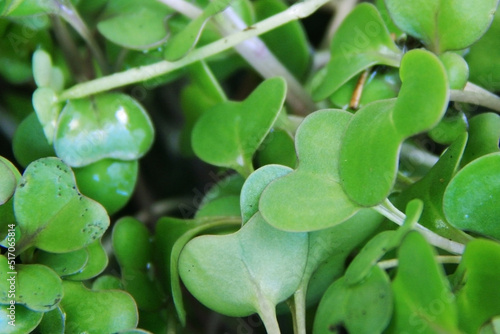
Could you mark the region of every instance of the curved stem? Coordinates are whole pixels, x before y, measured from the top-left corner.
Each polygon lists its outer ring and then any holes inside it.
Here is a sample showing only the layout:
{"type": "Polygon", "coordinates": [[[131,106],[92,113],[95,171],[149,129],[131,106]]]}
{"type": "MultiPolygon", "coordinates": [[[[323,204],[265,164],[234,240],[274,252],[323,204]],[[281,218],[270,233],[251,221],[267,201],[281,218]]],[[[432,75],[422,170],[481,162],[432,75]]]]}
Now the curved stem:
{"type": "Polygon", "coordinates": [[[209,44],[194,50],[185,57],[175,62],[161,61],[157,63],[128,70],[76,85],[63,92],[59,97],[60,101],[71,99],[79,98],[150,79],[168,73],[185,66],[209,57],[231,48],[249,39],[257,36],[289,22],[309,16],[329,0],[311,0],[302,2],[293,5],[286,10],[269,18],[259,22],[251,27],[254,28],[236,32],[228,36],[209,44]]]}
{"type": "MultiPolygon", "coordinates": [[[[431,244],[442,249],[450,252],[456,254],[462,254],[464,250],[465,246],[462,244],[445,238],[439,235],[420,224],[416,222],[415,227],[427,240],[431,244]]],[[[400,226],[402,225],[406,217],[405,214],[400,211],[387,199],[383,203],[373,207],[373,209],[400,226]]]]}
{"type": "Polygon", "coordinates": [[[259,305],[260,309],[259,315],[266,329],[267,334],[281,334],[280,328],[277,319],[276,315],[275,306],[270,303],[266,301],[260,301],[259,305]]]}
{"type": "MultiPolygon", "coordinates": [[[[435,258],[438,263],[445,264],[458,264],[461,262],[462,256],[448,255],[440,255],[435,257],[435,258]]],[[[378,262],[377,265],[382,269],[387,270],[385,269],[390,269],[398,266],[398,259],[388,259],[390,260],[386,260],[378,262]]]]}
{"type": "Polygon", "coordinates": [[[463,90],[450,90],[450,101],[469,103],[489,108],[497,112],[500,112],[500,97],[483,88],[472,83],[468,82],[463,90]]]}

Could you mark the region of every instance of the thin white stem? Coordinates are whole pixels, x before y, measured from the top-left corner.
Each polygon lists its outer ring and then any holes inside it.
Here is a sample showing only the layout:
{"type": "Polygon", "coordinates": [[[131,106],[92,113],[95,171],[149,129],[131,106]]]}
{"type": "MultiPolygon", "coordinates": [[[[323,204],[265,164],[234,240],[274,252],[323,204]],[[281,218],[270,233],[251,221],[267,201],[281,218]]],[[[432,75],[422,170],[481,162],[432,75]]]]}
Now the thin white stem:
{"type": "MultiPolygon", "coordinates": [[[[431,244],[442,249],[450,252],[456,254],[462,254],[464,250],[465,246],[462,244],[445,238],[439,235],[418,223],[416,223],[415,227],[427,240],[431,244]]],[[[383,203],[373,207],[373,209],[400,226],[403,225],[406,215],[397,209],[390,201],[386,199],[383,203]]]]}
{"type": "Polygon", "coordinates": [[[162,61],[149,65],[135,68],[76,85],[63,92],[59,97],[60,101],[71,99],[79,98],[150,79],[155,77],[160,76],[198,61],[202,60],[231,48],[250,38],[255,37],[289,22],[309,16],[329,0],[311,0],[299,3],[293,5],[286,10],[260,22],[253,25],[251,29],[240,31],[218,40],[212,43],[196,49],[185,57],[175,62],[162,61]]]}
{"type": "MultiPolygon", "coordinates": [[[[447,264],[458,264],[461,262],[462,256],[446,255],[441,256],[440,254],[440,256],[436,256],[435,258],[438,263],[447,264]]],[[[386,260],[378,262],[377,265],[382,269],[390,269],[398,266],[398,259],[389,259],[391,260],[386,260]]]]}
{"type": "MultiPolygon", "coordinates": [[[[257,37],[253,37],[235,46],[236,51],[264,78],[268,78],[276,76],[280,76],[284,78],[288,84],[287,95],[287,100],[294,110],[300,114],[305,114],[316,109],[310,96],[304,89],[300,83],[272,53],[261,39],[257,37]]],[[[215,17],[218,30],[224,36],[228,36],[235,32],[244,30],[249,28],[232,8],[229,7],[220,14],[215,17]]],[[[193,20],[201,14],[202,10],[183,0],[158,0],[193,20]]]]}
{"type": "Polygon", "coordinates": [[[450,90],[450,100],[457,102],[469,103],[489,108],[497,112],[500,112],[500,97],[492,93],[485,89],[470,82],[468,82],[463,90],[450,90]]]}

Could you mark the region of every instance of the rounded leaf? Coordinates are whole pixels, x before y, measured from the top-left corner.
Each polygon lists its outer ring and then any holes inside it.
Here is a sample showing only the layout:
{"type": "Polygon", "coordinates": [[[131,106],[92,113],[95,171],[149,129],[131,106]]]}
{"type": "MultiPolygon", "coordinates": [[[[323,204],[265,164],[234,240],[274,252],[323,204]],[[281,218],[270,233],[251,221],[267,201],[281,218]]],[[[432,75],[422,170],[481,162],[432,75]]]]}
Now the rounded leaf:
{"type": "Polygon", "coordinates": [[[444,208],[444,212],[450,224],[460,229],[480,233],[500,240],[500,224],[498,224],[498,217],[500,217],[500,153],[492,153],[475,160],[464,167],[450,182],[444,194],[443,204],[444,208]]]}
{"type": "Polygon", "coordinates": [[[118,93],[108,93],[92,97],[68,101],[63,109],[59,118],[54,143],[55,150],[58,156],[69,165],[73,167],[82,167],[105,158],[111,158],[123,160],[135,160],[144,155],[152,145],[154,134],[153,126],[149,117],[141,105],[130,96],[118,93]]]}

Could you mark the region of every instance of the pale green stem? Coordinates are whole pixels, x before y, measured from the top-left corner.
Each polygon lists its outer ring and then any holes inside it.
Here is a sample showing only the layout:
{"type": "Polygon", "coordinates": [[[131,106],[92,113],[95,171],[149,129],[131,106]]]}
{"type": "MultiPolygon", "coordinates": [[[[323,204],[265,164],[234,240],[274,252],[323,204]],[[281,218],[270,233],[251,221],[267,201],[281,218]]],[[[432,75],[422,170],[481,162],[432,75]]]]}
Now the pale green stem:
{"type": "Polygon", "coordinates": [[[268,300],[262,301],[261,299],[260,304],[260,308],[259,315],[266,329],[267,334],[281,334],[279,324],[277,320],[275,306],[270,303],[266,301],[268,300]]]}
{"type": "MultiPolygon", "coordinates": [[[[461,262],[462,256],[451,256],[447,255],[445,256],[436,256],[435,258],[438,263],[445,264],[458,264],[461,262]]],[[[387,260],[381,261],[377,263],[380,268],[386,270],[386,269],[390,269],[398,266],[398,259],[389,259],[391,260],[387,260]]]]}
{"type": "Polygon", "coordinates": [[[212,43],[194,50],[185,57],[175,62],[162,61],[149,65],[135,68],[76,85],[61,93],[59,97],[60,101],[84,97],[153,78],[162,75],[217,54],[233,47],[244,41],[262,34],[289,22],[309,16],[329,0],[311,0],[302,2],[293,5],[286,10],[269,18],[259,22],[252,26],[253,29],[240,31],[218,40],[212,43]]]}
{"type": "Polygon", "coordinates": [[[293,307],[294,308],[290,307],[294,323],[294,334],[306,334],[306,300],[307,284],[304,288],[301,283],[301,287],[294,293],[291,303],[293,303],[293,307]]]}
{"type": "MultiPolygon", "coordinates": [[[[465,246],[462,244],[445,238],[439,235],[418,223],[416,223],[415,227],[427,240],[431,244],[442,249],[450,252],[456,254],[462,254],[464,250],[465,246]]],[[[387,199],[384,202],[372,208],[381,214],[395,223],[399,225],[403,225],[406,215],[400,211],[387,199]]]]}
{"type": "MultiPolygon", "coordinates": [[[[257,37],[253,37],[235,46],[235,50],[264,78],[270,78],[276,76],[280,76],[285,79],[288,85],[287,96],[287,100],[296,112],[302,114],[315,110],[314,104],[310,96],[296,79],[271,52],[262,40],[257,37]]],[[[223,36],[228,36],[233,33],[247,29],[248,27],[233,9],[229,7],[219,15],[215,16],[217,28],[223,36]]],[[[183,0],[158,0],[193,20],[201,14],[202,10],[190,4],[183,0]]]]}
{"type": "Polygon", "coordinates": [[[463,90],[450,90],[450,101],[469,103],[489,108],[497,112],[500,112],[500,97],[483,88],[472,83],[468,82],[463,90]]]}

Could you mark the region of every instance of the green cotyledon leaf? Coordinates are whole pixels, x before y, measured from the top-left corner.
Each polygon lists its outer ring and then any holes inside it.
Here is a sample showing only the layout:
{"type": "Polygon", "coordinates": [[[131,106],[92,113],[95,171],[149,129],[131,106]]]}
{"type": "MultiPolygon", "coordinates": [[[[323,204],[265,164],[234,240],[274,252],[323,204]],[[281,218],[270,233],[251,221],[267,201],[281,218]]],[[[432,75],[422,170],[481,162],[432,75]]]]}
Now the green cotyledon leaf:
{"type": "Polygon", "coordinates": [[[14,197],[14,210],[21,233],[21,237],[17,245],[20,250],[30,246],[34,246],[48,252],[61,253],[72,251],[85,247],[101,237],[109,225],[109,218],[104,208],[98,203],[80,194],[77,188],[74,176],[70,168],[59,159],[55,158],[42,158],[31,163],[26,169],[17,187],[14,197]]]}
{"type": "Polygon", "coordinates": [[[440,121],[446,110],[449,94],[448,83],[444,67],[435,55],[425,50],[413,50],[405,54],[401,63],[400,74],[402,86],[397,99],[383,100],[372,103],[359,110],[349,124],[343,138],[340,154],[340,177],[343,188],[349,197],[359,205],[368,207],[376,205],[383,201],[390,193],[396,177],[400,146],[406,138],[431,129],[440,121]]]}
{"type": "Polygon", "coordinates": [[[220,313],[232,316],[246,316],[255,313],[265,317],[273,314],[276,305],[290,297],[298,287],[305,267],[307,256],[308,238],[306,233],[291,233],[275,229],[266,222],[258,212],[239,230],[232,234],[220,236],[212,235],[205,235],[197,237],[188,242],[182,251],[179,260],[179,273],[184,283],[188,289],[197,299],[208,307],[220,313]]]}
{"type": "Polygon", "coordinates": [[[336,225],[344,221],[356,213],[361,208],[350,200],[342,189],[338,170],[341,139],[345,129],[352,117],[350,113],[339,110],[320,110],[310,115],[301,123],[296,136],[296,147],[299,163],[298,168],[293,172],[272,182],[264,191],[260,199],[259,208],[266,221],[277,228],[290,231],[309,231],[318,230],[336,225]]]}
{"type": "Polygon", "coordinates": [[[154,133],[152,122],[143,107],[134,99],[127,95],[119,93],[108,93],[100,95],[68,101],[59,116],[54,142],[56,154],[71,167],[82,167],[105,158],[111,158],[130,161],[140,158],[147,152],[153,143],[154,133]]]}
{"type": "Polygon", "coordinates": [[[366,69],[374,65],[386,65],[394,67],[398,67],[401,60],[402,53],[391,38],[386,26],[376,7],[372,4],[364,3],[359,5],[346,17],[333,37],[331,44],[331,58],[327,66],[327,71],[321,83],[314,88],[313,98],[316,100],[322,100],[329,96],[357,74],[366,69]]]}
{"type": "Polygon", "coordinates": [[[217,105],[203,114],[194,127],[192,134],[192,143],[195,154],[203,160],[217,166],[233,168],[243,175],[248,176],[253,169],[252,162],[252,157],[262,142],[276,120],[284,102],[286,91],[286,84],[283,78],[275,77],[262,82],[243,102],[235,102],[231,101],[217,105]]]}
{"type": "Polygon", "coordinates": [[[490,25],[498,4],[498,0],[484,0],[480,1],[456,0],[385,0],[387,7],[392,18],[399,28],[410,35],[419,39],[431,50],[437,53],[441,53],[448,50],[454,50],[463,49],[471,45],[483,35],[490,25]]]}

